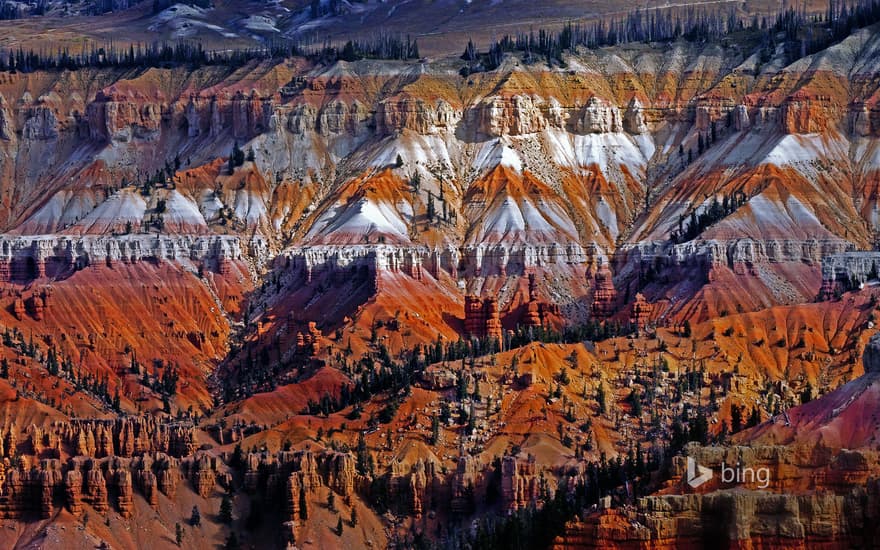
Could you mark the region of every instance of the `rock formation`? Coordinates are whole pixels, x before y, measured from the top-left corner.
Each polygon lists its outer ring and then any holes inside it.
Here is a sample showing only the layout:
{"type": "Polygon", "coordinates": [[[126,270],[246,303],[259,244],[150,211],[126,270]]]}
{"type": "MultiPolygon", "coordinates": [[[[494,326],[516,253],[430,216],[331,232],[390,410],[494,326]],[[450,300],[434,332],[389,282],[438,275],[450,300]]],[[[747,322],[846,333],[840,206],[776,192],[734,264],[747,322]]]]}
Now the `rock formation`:
{"type": "Polygon", "coordinates": [[[651,319],[653,309],[652,305],[647,302],[645,298],[641,293],[637,293],[634,301],[631,306],[630,323],[639,329],[643,329],[651,319]]]}
{"type": "Polygon", "coordinates": [[[838,291],[852,290],[865,283],[871,278],[877,278],[880,271],[880,252],[866,252],[849,252],[825,255],[822,259],[822,285],[820,291],[820,297],[826,299],[833,296],[838,291]]]}
{"type": "Polygon", "coordinates": [[[487,298],[483,299],[473,296],[465,296],[465,332],[469,337],[478,338],[493,338],[501,342],[502,334],[502,330],[496,298],[487,298]]]}
{"type": "Polygon", "coordinates": [[[479,466],[475,458],[468,456],[463,456],[458,459],[457,466],[450,483],[450,489],[451,495],[449,507],[452,514],[461,516],[469,513],[473,510],[477,503],[476,498],[475,486],[478,484],[480,475],[479,466]]]}
{"type": "MultiPolygon", "coordinates": [[[[721,463],[745,465],[752,468],[769,468],[771,485],[762,489],[752,483],[745,486],[732,485],[719,490],[718,475],[696,494],[665,494],[640,498],[634,507],[591,512],[582,520],[572,522],[554,544],[556,549],[617,548],[667,548],[700,547],[708,538],[724,545],[781,547],[786,548],[821,545],[862,545],[874,535],[867,527],[877,521],[878,509],[870,503],[878,497],[878,485],[868,480],[877,473],[875,453],[799,447],[764,446],[760,447],[706,448],[692,447],[688,453],[699,464],[717,471],[721,463]],[[823,490],[810,489],[820,483],[823,490]]],[[[683,456],[675,462],[673,484],[685,493],[693,491],[685,482],[686,462],[683,456]]]]}
{"type": "Polygon", "coordinates": [[[112,420],[78,420],[71,422],[56,422],[44,429],[33,427],[29,429],[29,437],[34,448],[57,449],[71,455],[101,458],[113,455],[127,457],[149,453],[164,453],[176,457],[188,456],[194,453],[196,446],[195,427],[182,425],[171,426],[152,417],[123,417],[112,420]]]}
{"type": "Polygon", "coordinates": [[[69,271],[82,269],[90,265],[112,264],[116,262],[133,263],[148,259],[181,262],[197,261],[214,265],[219,273],[221,261],[240,261],[244,258],[239,237],[220,236],[208,237],[186,236],[161,236],[131,235],[127,236],[92,236],[72,237],[60,236],[38,237],[0,237],[0,277],[5,276],[2,282],[17,281],[22,282],[44,277],[47,273],[45,267],[48,262],[58,265],[54,271],[59,274],[69,271]]]}
{"type": "Polygon", "coordinates": [[[611,272],[606,263],[600,262],[593,281],[593,298],[591,306],[592,315],[597,319],[606,319],[612,316],[615,312],[617,294],[614,285],[611,272]]]}
{"type": "MultiPolygon", "coordinates": [[[[583,113],[577,123],[576,130],[581,133],[604,133],[621,132],[623,129],[623,122],[619,108],[611,105],[596,96],[592,96],[589,100],[583,111],[583,113]]],[[[639,129],[638,120],[638,114],[634,113],[631,119],[634,129],[639,129]]]]}
{"type": "Polygon", "coordinates": [[[535,457],[530,456],[524,461],[511,456],[507,456],[502,458],[501,467],[501,481],[502,507],[508,511],[516,511],[536,504],[539,498],[539,492],[540,488],[535,457]]]}
{"type": "Polygon", "coordinates": [[[313,356],[317,355],[320,345],[320,341],[322,337],[321,331],[317,327],[315,322],[310,321],[305,332],[297,332],[296,343],[296,349],[298,353],[305,354],[309,356],[313,356]]]}

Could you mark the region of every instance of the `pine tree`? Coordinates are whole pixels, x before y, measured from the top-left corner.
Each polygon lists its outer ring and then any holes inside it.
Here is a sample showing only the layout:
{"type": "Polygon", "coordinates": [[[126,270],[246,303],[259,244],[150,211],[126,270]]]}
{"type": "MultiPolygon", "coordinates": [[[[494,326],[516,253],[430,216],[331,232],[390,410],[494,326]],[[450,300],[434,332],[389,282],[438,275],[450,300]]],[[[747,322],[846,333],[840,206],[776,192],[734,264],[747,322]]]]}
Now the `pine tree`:
{"type": "Polygon", "coordinates": [[[182,525],[178,522],[175,527],[175,532],[176,530],[175,537],[177,546],[179,547],[182,545],[183,537],[184,533],[182,525]]]}
{"type": "Polygon", "coordinates": [[[808,402],[812,400],[813,388],[809,381],[804,389],[801,393],[800,398],[802,404],[806,404],[808,402]]]}
{"type": "Polygon", "coordinates": [[[244,453],[240,443],[237,443],[234,449],[229,464],[234,468],[240,468],[244,466],[244,453]]]}
{"type": "Polygon", "coordinates": [[[341,517],[339,517],[338,520],[336,528],[337,533],[340,537],[343,533],[343,522],[341,517]]]}
{"type": "Polygon", "coordinates": [[[742,409],[736,405],[731,405],[731,433],[735,433],[739,432],[742,428],[742,409]]]}
{"type": "Polygon", "coordinates": [[[752,427],[756,426],[761,423],[761,415],[759,409],[753,408],[746,427],[752,427]]]}
{"type": "Polygon", "coordinates": [[[708,424],[708,420],[701,409],[690,423],[689,436],[690,441],[695,441],[705,446],[708,442],[708,437],[709,433],[708,424]]]}
{"type": "Polygon", "coordinates": [[[299,493],[299,511],[300,519],[305,520],[309,519],[308,508],[308,504],[306,498],[306,492],[304,488],[302,488],[299,493]]]}
{"type": "Polygon", "coordinates": [[[597,390],[597,401],[599,406],[599,410],[601,414],[605,414],[607,412],[606,393],[604,383],[600,383],[600,384],[597,390]]]}
{"type": "Polygon", "coordinates": [[[327,502],[327,506],[330,511],[336,511],[335,500],[335,492],[331,489],[328,494],[327,502]]]}
{"type": "Polygon", "coordinates": [[[228,494],[224,494],[221,503],[218,518],[221,523],[228,524],[232,523],[233,519],[233,511],[232,500],[228,494]]]}
{"type": "Polygon", "coordinates": [[[427,209],[427,217],[429,222],[433,222],[436,212],[434,202],[433,195],[429,190],[428,194],[427,209]]]}
{"type": "Polygon", "coordinates": [[[230,175],[234,174],[234,170],[235,168],[243,165],[245,160],[245,154],[240,148],[237,141],[235,142],[231,153],[229,158],[228,167],[228,174],[230,175]]]}
{"type": "Polygon", "coordinates": [[[190,519],[190,525],[196,527],[201,526],[201,519],[200,512],[197,506],[193,506],[190,519]]]}
{"type": "Polygon", "coordinates": [[[633,389],[629,397],[629,401],[632,408],[632,412],[635,417],[642,417],[642,410],[641,395],[637,389],[633,389]]]}
{"type": "Polygon", "coordinates": [[[440,423],[438,418],[435,413],[432,417],[432,427],[431,444],[435,445],[439,442],[440,427],[440,423]]]}

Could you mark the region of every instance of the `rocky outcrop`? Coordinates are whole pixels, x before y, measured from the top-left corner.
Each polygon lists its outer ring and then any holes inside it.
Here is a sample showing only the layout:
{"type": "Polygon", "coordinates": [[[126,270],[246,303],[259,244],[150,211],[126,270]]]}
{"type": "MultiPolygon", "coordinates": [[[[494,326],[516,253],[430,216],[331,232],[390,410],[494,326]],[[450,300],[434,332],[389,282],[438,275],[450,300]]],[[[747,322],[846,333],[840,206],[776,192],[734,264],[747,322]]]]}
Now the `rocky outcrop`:
{"type": "Polygon", "coordinates": [[[733,112],[733,123],[735,131],[743,131],[748,129],[751,123],[748,109],[746,105],[741,104],[735,106],[733,112]]]}
{"type": "MultiPolygon", "coordinates": [[[[10,458],[16,457],[18,453],[17,449],[18,439],[18,429],[15,423],[12,423],[9,427],[4,436],[2,437],[3,443],[2,447],[4,452],[3,456],[10,458]]],[[[2,433],[3,429],[0,429],[0,433],[2,433]]]]}
{"type": "Polygon", "coordinates": [[[310,282],[323,273],[341,273],[365,270],[374,278],[376,273],[384,271],[403,273],[418,279],[424,267],[436,278],[443,271],[451,272],[458,261],[458,255],[455,249],[432,249],[417,246],[407,247],[397,247],[385,245],[352,245],[343,247],[324,245],[293,248],[276,260],[276,264],[300,272],[306,282],[310,282]]]}
{"type": "Polygon", "coordinates": [[[842,291],[852,290],[872,279],[877,279],[880,272],[880,252],[872,251],[861,251],[830,254],[822,258],[822,284],[820,292],[820,298],[827,299],[842,291]]]}
{"type": "Polygon", "coordinates": [[[802,134],[823,133],[837,126],[842,118],[842,107],[832,100],[830,96],[812,94],[804,91],[798,91],[786,99],[782,107],[782,130],[789,134],[802,134]]]}
{"type": "MultiPolygon", "coordinates": [[[[163,473],[179,471],[185,465],[160,453],[132,459],[109,457],[99,459],[76,457],[63,462],[57,459],[43,460],[31,467],[10,466],[8,462],[0,462],[0,518],[20,519],[34,513],[44,518],[50,518],[59,507],[64,507],[75,516],[83,515],[85,503],[101,514],[113,508],[124,518],[131,517],[134,512],[135,488],[139,490],[150,505],[155,507],[158,503],[156,490],[157,471],[160,479],[169,477],[163,473]]],[[[174,499],[175,492],[170,490],[164,493],[174,499]]]]}
{"type": "Polygon", "coordinates": [[[155,509],[158,505],[159,501],[158,496],[159,492],[157,475],[148,468],[136,469],[135,484],[143,495],[148,504],[155,509]]]}
{"type": "Polygon", "coordinates": [[[267,130],[269,123],[269,118],[273,110],[271,98],[261,98],[255,89],[247,96],[241,91],[236,92],[231,101],[232,117],[232,129],[233,137],[240,139],[248,139],[267,130]]]}
{"type": "Polygon", "coordinates": [[[326,453],[321,455],[319,462],[319,466],[322,478],[324,482],[330,489],[339,494],[345,496],[352,495],[354,491],[356,474],[354,457],[350,454],[346,453],[326,453]]]}
{"type": "Polygon", "coordinates": [[[564,535],[556,538],[552,548],[559,550],[602,548],[635,549],[661,549],[704,548],[707,539],[722,547],[753,548],[781,548],[790,549],[810,547],[843,548],[866,545],[865,528],[866,510],[862,495],[813,494],[809,495],[779,495],[755,491],[706,495],[683,495],[672,497],[640,499],[636,513],[624,510],[611,510],[570,525],[564,535]]]}
{"type": "Polygon", "coordinates": [[[631,305],[630,315],[629,320],[631,324],[639,330],[643,329],[647,325],[651,318],[653,310],[652,305],[648,303],[644,296],[641,293],[637,293],[635,299],[631,305]]]}
{"type": "Polygon", "coordinates": [[[530,455],[525,461],[512,456],[503,457],[501,463],[501,486],[502,506],[505,511],[516,511],[537,504],[539,497],[540,487],[535,457],[530,455]]]}
{"type": "Polygon", "coordinates": [[[297,353],[313,356],[317,355],[319,348],[322,335],[315,322],[311,321],[308,324],[306,331],[301,331],[297,332],[296,343],[296,347],[297,353]]]}
{"type": "Polygon", "coordinates": [[[441,496],[446,494],[445,476],[439,473],[437,463],[418,460],[415,464],[408,466],[398,463],[392,464],[390,479],[391,492],[398,505],[398,510],[402,513],[410,514],[418,518],[430,510],[436,509],[443,501],[441,496]]]}
{"type": "Polygon", "coordinates": [[[592,287],[593,297],[592,296],[591,310],[593,317],[600,320],[609,318],[615,313],[617,294],[614,284],[612,274],[606,262],[600,262],[597,270],[594,276],[592,287]]]}
{"type": "Polygon", "coordinates": [[[524,305],[525,310],[522,314],[519,323],[526,327],[536,328],[549,323],[551,317],[559,315],[559,308],[557,304],[540,300],[538,293],[538,286],[537,279],[534,273],[528,273],[528,300],[524,305]]]}
{"type": "Polygon", "coordinates": [[[17,320],[21,321],[25,318],[26,314],[26,309],[24,300],[20,298],[16,298],[13,303],[13,314],[17,320]]]}
{"type": "Polygon", "coordinates": [[[276,260],[276,266],[300,272],[306,282],[310,282],[323,273],[349,273],[359,269],[365,269],[373,276],[380,272],[393,272],[402,273],[419,280],[425,272],[438,279],[444,274],[457,277],[483,277],[500,274],[525,276],[532,268],[547,268],[586,264],[589,256],[582,247],[573,243],[563,244],[553,243],[536,245],[512,245],[504,244],[482,245],[470,245],[459,248],[450,246],[433,248],[422,246],[360,245],[335,246],[329,245],[302,246],[289,249],[276,260]]]}
{"type": "Polygon", "coordinates": [[[362,103],[355,100],[349,104],[340,100],[334,100],[323,107],[320,111],[317,118],[317,130],[320,134],[325,136],[345,134],[354,135],[362,132],[362,127],[370,116],[370,109],[362,103]]]}
{"type": "Polygon", "coordinates": [[[216,459],[205,454],[203,454],[196,459],[191,470],[191,479],[193,487],[196,493],[204,498],[210,497],[213,492],[216,482],[216,467],[217,469],[216,459]]]}
{"type": "Polygon", "coordinates": [[[865,102],[858,101],[851,104],[850,117],[850,130],[855,136],[862,137],[877,137],[880,133],[880,109],[876,105],[872,107],[865,102]]]}
{"type": "Polygon", "coordinates": [[[77,420],[70,422],[55,422],[44,429],[33,426],[28,429],[28,435],[34,450],[39,454],[41,450],[58,454],[63,452],[70,455],[97,458],[112,456],[128,457],[156,453],[161,453],[176,457],[188,456],[194,453],[197,445],[196,431],[193,426],[184,424],[172,425],[161,422],[153,417],[129,417],[110,420],[77,420]]]}
{"type": "Polygon", "coordinates": [[[555,549],[622,548],[699,548],[709,539],[722,546],[790,548],[817,547],[841,548],[862,546],[875,535],[869,527],[879,520],[880,509],[873,504],[880,495],[878,485],[870,480],[879,473],[875,451],[850,451],[811,446],[700,447],[690,446],[687,455],[698,464],[714,471],[715,475],[696,492],[686,483],[687,463],[686,457],[677,457],[673,463],[672,480],[663,494],[640,498],[633,507],[592,512],[567,526],[565,534],[555,539],[555,549]],[[767,469],[767,485],[753,476],[742,482],[724,483],[719,474],[722,463],[740,468],[767,469]]]}
{"type": "Polygon", "coordinates": [[[68,510],[75,516],[79,516],[83,513],[82,501],[83,479],[81,472],[76,469],[70,469],[65,475],[65,494],[68,510]]]}
{"type": "Polygon", "coordinates": [[[475,108],[478,132],[487,136],[521,135],[539,132],[548,125],[542,111],[543,99],[537,96],[522,95],[506,96],[494,96],[486,99],[475,108]]]}
{"type": "Polygon", "coordinates": [[[633,97],[628,105],[623,120],[623,127],[626,132],[639,135],[649,133],[649,128],[645,119],[644,107],[638,98],[633,97]]]}
{"type": "Polygon", "coordinates": [[[94,100],[88,106],[86,112],[91,139],[102,141],[129,142],[134,139],[145,141],[155,141],[160,135],[162,120],[162,105],[157,103],[149,102],[109,91],[99,91],[94,100]]]}
{"type": "Polygon", "coordinates": [[[8,142],[15,141],[17,138],[15,130],[13,115],[9,104],[3,94],[0,94],[0,140],[8,142]]]}
{"type": "Polygon", "coordinates": [[[26,281],[85,268],[91,265],[105,264],[112,267],[115,262],[132,263],[148,259],[183,263],[198,262],[220,272],[224,262],[244,260],[245,256],[241,240],[237,237],[225,236],[206,237],[161,235],[130,235],[126,236],[40,236],[24,237],[6,236],[0,237],[0,281],[26,281]]]}
{"type": "Polygon", "coordinates": [[[134,506],[133,497],[133,486],[132,477],[130,471],[126,469],[121,469],[116,471],[115,476],[115,481],[117,492],[117,508],[120,514],[124,519],[132,516],[134,506]]]}
{"type": "Polygon", "coordinates": [[[376,114],[376,121],[377,131],[383,134],[393,134],[406,129],[422,134],[434,134],[444,131],[453,131],[462,117],[462,111],[454,108],[449,103],[441,99],[432,102],[407,95],[403,95],[387,99],[379,103],[376,114]]]}
{"type": "MultiPolygon", "coordinates": [[[[602,133],[621,132],[623,129],[623,121],[619,108],[593,95],[588,101],[576,125],[576,132],[585,134],[594,133],[602,133]]],[[[634,114],[630,117],[635,129],[638,128],[638,114],[634,114]]],[[[641,113],[640,107],[638,113],[641,113]]]]}
{"type": "Polygon", "coordinates": [[[461,275],[480,277],[495,275],[523,275],[532,268],[551,268],[569,265],[584,265],[590,257],[581,246],[575,243],[529,244],[500,244],[485,244],[464,246],[458,252],[461,275]]]}
{"type": "Polygon", "coordinates": [[[172,468],[168,462],[166,461],[163,468],[161,464],[157,474],[157,486],[160,492],[164,494],[169,498],[174,498],[176,494],[181,478],[180,472],[176,468],[172,468]]]}
{"type": "Polygon", "coordinates": [[[59,135],[59,122],[52,107],[45,104],[39,103],[27,110],[25,122],[22,132],[23,138],[27,140],[35,140],[44,141],[56,139],[59,135]]]}
{"type": "Polygon", "coordinates": [[[502,337],[502,330],[497,301],[496,299],[491,297],[483,299],[475,296],[465,296],[465,317],[464,322],[466,335],[472,338],[491,338],[500,342],[502,337]]]}
{"type": "Polygon", "coordinates": [[[475,509],[477,496],[475,490],[481,476],[481,468],[476,458],[469,456],[460,456],[455,471],[450,482],[450,497],[449,508],[453,515],[462,516],[470,513],[475,509]]]}
{"type": "Polygon", "coordinates": [[[676,245],[646,242],[622,248],[614,257],[615,265],[625,266],[629,269],[640,267],[644,270],[662,268],[687,268],[693,277],[694,268],[698,269],[708,280],[712,281],[712,270],[716,267],[727,267],[739,275],[756,275],[756,266],[774,263],[792,262],[818,266],[827,257],[851,251],[856,247],[851,243],[842,239],[778,240],[756,240],[743,238],[729,241],[715,240],[696,240],[676,245]]]}
{"type": "Polygon", "coordinates": [[[101,469],[95,467],[93,462],[84,473],[84,481],[83,500],[92,506],[97,512],[101,513],[109,510],[108,493],[108,489],[105,477],[101,469]]]}

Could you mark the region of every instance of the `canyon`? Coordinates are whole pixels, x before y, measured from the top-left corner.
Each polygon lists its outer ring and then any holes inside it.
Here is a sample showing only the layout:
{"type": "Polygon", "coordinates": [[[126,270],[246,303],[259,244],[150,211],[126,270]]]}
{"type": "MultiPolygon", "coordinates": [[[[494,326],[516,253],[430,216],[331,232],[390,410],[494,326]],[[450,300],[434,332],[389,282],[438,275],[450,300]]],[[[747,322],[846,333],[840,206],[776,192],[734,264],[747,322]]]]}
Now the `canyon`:
{"type": "Polygon", "coordinates": [[[0,508],[1,548],[112,547],[277,547],[488,547],[517,541],[556,548],[869,547],[878,539],[877,407],[878,193],[880,175],[880,38],[876,26],[854,28],[815,51],[793,47],[784,30],[760,28],[756,20],[719,39],[625,40],[608,47],[571,46],[543,61],[516,49],[405,59],[264,55],[240,49],[227,63],[164,60],[137,65],[105,60],[73,68],[0,71],[0,508]],[[771,472],[769,487],[687,484],[687,458],[715,471],[723,464],[742,463],[771,472]]]}

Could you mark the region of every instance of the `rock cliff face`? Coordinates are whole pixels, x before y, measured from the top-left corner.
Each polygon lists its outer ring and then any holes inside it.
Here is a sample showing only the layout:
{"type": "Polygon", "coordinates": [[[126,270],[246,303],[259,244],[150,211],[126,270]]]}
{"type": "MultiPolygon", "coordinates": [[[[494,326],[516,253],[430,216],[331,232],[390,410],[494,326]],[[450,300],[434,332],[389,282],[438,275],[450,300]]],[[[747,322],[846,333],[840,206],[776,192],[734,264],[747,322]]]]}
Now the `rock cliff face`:
{"type": "Polygon", "coordinates": [[[197,445],[195,427],[184,425],[170,426],[150,417],[145,418],[119,418],[111,421],[103,420],[79,420],[71,422],[55,422],[45,429],[34,425],[27,429],[28,442],[34,455],[58,458],[67,455],[101,458],[110,456],[129,457],[146,453],[162,453],[174,457],[183,457],[193,455],[197,445]]]}
{"type": "MultiPolygon", "coordinates": [[[[407,95],[387,99],[379,103],[375,118],[375,124],[378,132],[389,135],[394,135],[406,130],[425,135],[434,134],[453,130],[462,117],[462,113],[443,99],[439,99],[432,103],[429,101],[407,95]]],[[[354,121],[352,126],[353,134],[355,129],[367,119],[367,109],[359,104],[360,112],[364,114],[363,118],[354,121]]]]}
{"type": "Polygon", "coordinates": [[[606,319],[612,316],[615,310],[617,295],[611,272],[607,264],[602,263],[599,267],[595,274],[592,286],[593,294],[593,300],[591,305],[593,317],[597,319],[606,319]]]}
{"type": "MultiPolygon", "coordinates": [[[[74,458],[64,462],[57,460],[44,460],[28,470],[10,466],[8,462],[0,463],[0,479],[4,479],[0,484],[0,515],[5,519],[23,519],[35,514],[43,518],[49,518],[62,506],[75,516],[81,516],[85,503],[100,514],[114,508],[124,518],[130,517],[134,509],[134,479],[142,480],[154,475],[151,468],[175,468],[186,467],[160,454],[144,456],[136,460],[109,457],[99,460],[82,457],[74,458]]],[[[148,500],[155,500],[154,487],[140,482],[141,490],[150,495],[148,500]]],[[[173,497],[173,492],[164,493],[173,497]]]]}
{"type": "Polygon", "coordinates": [[[686,462],[683,457],[675,462],[672,481],[662,493],[672,492],[685,494],[660,494],[639,499],[635,507],[591,513],[581,520],[569,524],[565,534],[555,540],[554,548],[701,548],[707,541],[724,546],[747,547],[800,548],[807,546],[824,546],[836,548],[866,545],[873,539],[878,510],[872,503],[877,497],[877,457],[873,451],[836,451],[826,448],[773,446],[769,447],[692,447],[688,455],[699,464],[713,470],[715,476],[696,493],[686,484],[686,462]],[[720,473],[722,464],[768,471],[766,485],[751,476],[745,483],[722,483],[720,473]],[[817,486],[822,487],[822,492],[811,489],[817,486]]]}
{"type": "Polygon", "coordinates": [[[880,253],[874,252],[850,252],[846,253],[830,254],[822,258],[822,286],[820,295],[825,298],[833,296],[836,292],[854,289],[872,279],[877,279],[880,268],[880,253]]]}
{"type": "MultiPolygon", "coordinates": [[[[820,494],[788,496],[755,492],[685,495],[660,499],[649,498],[639,502],[641,513],[633,514],[616,510],[575,523],[565,536],[557,538],[553,547],[559,549],[592,548],[653,548],[660,549],[703,548],[708,544],[739,548],[762,547],[789,549],[808,547],[844,548],[869,544],[873,536],[865,527],[877,519],[863,503],[865,495],[840,495],[820,494]]],[[[872,487],[870,498],[875,498],[876,487],[872,487]]]]}
{"type": "Polygon", "coordinates": [[[514,511],[525,508],[539,500],[540,487],[535,458],[531,456],[524,460],[519,460],[515,457],[503,457],[501,465],[501,481],[502,505],[506,511],[514,511]]]}
{"type": "Polygon", "coordinates": [[[669,247],[650,243],[641,244],[634,247],[626,254],[633,254],[639,257],[642,264],[647,265],[660,259],[663,263],[670,266],[703,265],[709,270],[714,266],[725,266],[733,268],[740,274],[748,274],[750,266],[773,263],[798,262],[819,266],[827,258],[853,249],[853,244],[842,240],[811,240],[805,241],[787,240],[756,241],[748,239],[741,239],[734,242],[714,241],[703,241],[686,243],[669,247]]]}
{"type": "MultiPolygon", "coordinates": [[[[876,37],[867,33],[813,56],[814,71],[797,65],[791,72],[804,75],[801,83],[784,71],[730,71],[751,62],[747,54],[691,45],[635,49],[624,56],[602,51],[581,53],[568,72],[535,67],[504,68],[473,81],[425,66],[342,63],[332,67],[261,63],[241,83],[219,66],[207,69],[191,84],[176,87],[178,69],[163,69],[121,80],[109,71],[94,85],[63,94],[50,73],[36,76],[48,91],[36,98],[17,74],[0,84],[0,146],[9,161],[0,161],[0,186],[21,199],[0,207],[0,224],[22,231],[120,231],[120,226],[94,224],[95,219],[130,219],[134,231],[155,226],[168,233],[222,235],[165,252],[138,236],[76,246],[87,251],[60,254],[76,258],[163,256],[245,256],[268,259],[243,242],[256,233],[273,253],[288,245],[284,253],[310,269],[373,254],[334,249],[369,243],[390,245],[368,261],[378,272],[402,270],[416,278],[424,267],[436,279],[446,272],[454,279],[522,277],[534,266],[590,266],[597,257],[610,259],[622,303],[635,297],[634,273],[643,267],[645,243],[667,242],[674,231],[690,235],[685,243],[660,245],[654,255],[704,274],[713,283],[712,265],[726,265],[737,274],[771,273],[762,279],[767,295],[785,294],[773,277],[785,277],[802,258],[814,266],[827,249],[809,244],[839,240],[864,249],[875,215],[873,192],[834,167],[848,163],[862,167],[867,182],[878,169],[870,152],[877,133],[873,80],[879,69],[870,57],[876,37]],[[699,231],[688,227],[691,217],[743,189],[747,200],[699,231]],[[243,166],[229,170],[225,158],[236,145],[250,154],[243,166]],[[136,180],[142,191],[123,200],[111,191],[136,180]],[[385,169],[393,174],[395,190],[366,175],[385,169]],[[66,168],[52,176],[38,167],[45,160],[66,168]],[[667,78],[668,60],[676,67],[702,67],[667,78]],[[830,190],[824,198],[801,191],[817,186],[830,190]],[[81,139],[89,142],[89,153],[72,155],[81,139]],[[788,243],[779,235],[798,229],[788,243]]],[[[17,273],[45,269],[41,251],[7,269],[17,273]]],[[[560,292],[539,281],[546,295],[560,292]]],[[[652,302],[663,292],[642,293],[652,302]]]]}
{"type": "MultiPolygon", "coordinates": [[[[156,440],[180,429],[147,421],[120,421],[110,423],[92,422],[58,425],[46,437],[55,433],[87,430],[103,427],[114,429],[124,438],[128,427],[133,426],[150,435],[154,441],[136,439],[133,445],[122,445],[127,450],[134,449],[127,457],[114,454],[99,456],[100,452],[66,458],[43,459],[32,466],[13,466],[8,459],[0,462],[0,517],[7,519],[21,519],[35,513],[46,519],[63,506],[76,516],[83,514],[83,503],[100,513],[114,508],[124,518],[130,517],[134,510],[134,499],[143,497],[150,506],[157,506],[159,492],[174,500],[183,480],[187,480],[193,492],[204,497],[213,495],[218,486],[228,486],[229,475],[227,466],[216,457],[196,450],[192,445],[177,445],[183,452],[175,458],[157,449],[156,440]]],[[[353,495],[360,476],[355,471],[354,458],[348,453],[297,451],[276,454],[250,454],[245,456],[245,491],[260,492],[268,502],[289,492],[290,521],[298,525],[303,504],[315,500],[318,487],[327,487],[347,500],[353,495]],[[302,491],[308,492],[308,498],[299,496],[302,491]]],[[[70,448],[65,440],[60,447],[70,448]]],[[[173,448],[176,444],[164,444],[173,448]]]]}
{"type": "Polygon", "coordinates": [[[474,296],[465,296],[465,333],[472,338],[492,338],[497,341],[501,341],[502,335],[502,329],[498,309],[497,300],[491,298],[487,298],[482,300],[474,296]]]}
{"type": "Polygon", "coordinates": [[[241,239],[237,237],[218,236],[210,237],[136,235],[132,236],[89,236],[77,237],[55,236],[0,236],[0,279],[4,282],[16,281],[23,282],[46,277],[54,277],[95,264],[111,266],[116,262],[133,263],[149,259],[179,263],[206,265],[211,269],[219,273],[228,268],[228,262],[243,261],[248,257],[243,253],[241,239]]]}

